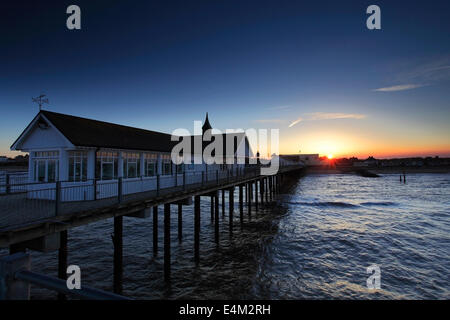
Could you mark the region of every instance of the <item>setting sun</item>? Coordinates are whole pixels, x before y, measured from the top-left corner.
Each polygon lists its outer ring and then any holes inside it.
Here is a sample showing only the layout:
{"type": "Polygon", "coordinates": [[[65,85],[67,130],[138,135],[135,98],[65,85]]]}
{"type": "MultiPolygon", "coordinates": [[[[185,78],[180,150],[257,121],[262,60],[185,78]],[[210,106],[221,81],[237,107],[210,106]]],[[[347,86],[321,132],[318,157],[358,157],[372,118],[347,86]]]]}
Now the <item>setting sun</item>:
{"type": "Polygon", "coordinates": [[[330,161],[333,157],[333,155],[332,154],[328,154],[328,156],[327,156],[330,161]]]}

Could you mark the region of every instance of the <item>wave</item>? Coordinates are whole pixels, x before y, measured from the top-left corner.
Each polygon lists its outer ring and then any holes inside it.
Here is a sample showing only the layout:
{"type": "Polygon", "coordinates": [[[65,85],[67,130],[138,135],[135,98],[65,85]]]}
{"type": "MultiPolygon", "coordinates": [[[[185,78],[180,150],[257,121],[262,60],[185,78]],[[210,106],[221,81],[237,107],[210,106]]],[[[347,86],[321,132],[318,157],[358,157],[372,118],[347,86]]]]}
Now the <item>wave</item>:
{"type": "Polygon", "coordinates": [[[345,202],[337,202],[327,201],[325,202],[288,202],[286,203],[297,205],[309,206],[320,207],[330,207],[349,208],[356,208],[360,206],[353,204],[345,202]]]}
{"type": "Polygon", "coordinates": [[[387,201],[385,202],[381,201],[379,202],[363,202],[359,204],[362,206],[395,206],[396,204],[397,203],[387,201]]]}

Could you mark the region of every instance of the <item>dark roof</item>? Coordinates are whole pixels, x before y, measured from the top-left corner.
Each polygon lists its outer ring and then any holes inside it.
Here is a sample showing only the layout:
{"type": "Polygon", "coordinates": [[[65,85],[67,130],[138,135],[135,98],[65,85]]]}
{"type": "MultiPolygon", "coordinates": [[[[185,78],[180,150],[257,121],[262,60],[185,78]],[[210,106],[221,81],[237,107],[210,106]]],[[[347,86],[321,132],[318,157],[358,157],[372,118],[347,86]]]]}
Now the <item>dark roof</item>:
{"type": "Polygon", "coordinates": [[[146,150],[166,152],[170,152],[173,146],[178,143],[175,141],[171,141],[171,135],[164,133],[136,128],[100,121],[89,119],[58,113],[47,111],[40,111],[74,146],[96,147],[126,149],[135,150],[146,150]]]}
{"type": "MultiPolygon", "coordinates": [[[[173,148],[179,141],[171,141],[171,134],[147,130],[121,125],[95,120],[42,110],[40,113],[46,117],[71,143],[76,146],[105,148],[148,151],[171,152],[173,148]]],[[[246,137],[242,133],[235,135],[238,140],[234,147],[233,155],[236,153],[238,144],[242,138],[246,137]]],[[[226,138],[227,134],[223,134],[223,153],[225,156],[226,142],[226,138]]],[[[191,136],[192,146],[192,153],[194,153],[194,136],[191,136]]],[[[203,141],[203,149],[210,143],[207,141],[203,141]]],[[[205,119],[210,127],[208,118],[205,119]]]]}

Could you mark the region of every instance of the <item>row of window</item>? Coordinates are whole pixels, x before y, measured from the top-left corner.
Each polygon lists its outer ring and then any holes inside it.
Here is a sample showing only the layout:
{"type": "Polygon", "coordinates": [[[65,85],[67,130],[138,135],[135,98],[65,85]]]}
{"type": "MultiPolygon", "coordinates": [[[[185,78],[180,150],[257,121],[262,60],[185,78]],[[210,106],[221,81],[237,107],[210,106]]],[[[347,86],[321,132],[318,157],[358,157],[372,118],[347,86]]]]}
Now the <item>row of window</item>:
{"type": "MultiPolygon", "coordinates": [[[[34,157],[34,180],[37,182],[53,182],[58,180],[59,172],[59,154],[56,150],[55,152],[35,152],[34,157]]],[[[96,179],[105,180],[117,179],[118,175],[118,152],[97,152],[96,159],[96,179]]],[[[87,180],[87,152],[83,151],[68,152],[68,181],[83,181],[87,180]]],[[[140,153],[122,153],[123,163],[123,178],[135,178],[140,177],[141,167],[140,153]]],[[[158,171],[158,167],[157,154],[144,154],[144,176],[147,177],[155,176],[158,171]]],[[[170,155],[161,155],[162,168],[161,169],[162,175],[173,175],[172,163],[170,155]]],[[[176,165],[176,172],[180,173],[184,172],[184,164],[176,165]]],[[[188,165],[190,169],[194,165],[188,165]]]]}

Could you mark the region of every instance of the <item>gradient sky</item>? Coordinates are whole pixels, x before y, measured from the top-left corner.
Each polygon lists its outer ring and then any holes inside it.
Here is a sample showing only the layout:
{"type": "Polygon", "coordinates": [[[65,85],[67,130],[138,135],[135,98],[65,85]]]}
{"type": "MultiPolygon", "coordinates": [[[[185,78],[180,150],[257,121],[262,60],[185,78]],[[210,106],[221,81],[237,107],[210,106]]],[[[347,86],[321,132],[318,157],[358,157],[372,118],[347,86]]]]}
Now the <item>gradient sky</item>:
{"type": "Polygon", "coordinates": [[[209,112],[212,125],[220,129],[233,128],[280,128],[280,153],[314,153],[364,157],[371,155],[382,157],[421,155],[450,156],[450,1],[444,1],[213,1],[77,1],[18,1],[0,3],[0,154],[15,155],[8,149],[39,109],[30,100],[44,91],[50,100],[49,110],[165,132],[181,127],[193,130],[193,120],[203,120],[205,112],[209,112]],[[80,5],[82,13],[82,29],[74,32],[66,28],[66,7],[72,4],[80,5]],[[371,31],[366,28],[366,7],[375,3],[381,7],[382,30],[371,31]]]}

